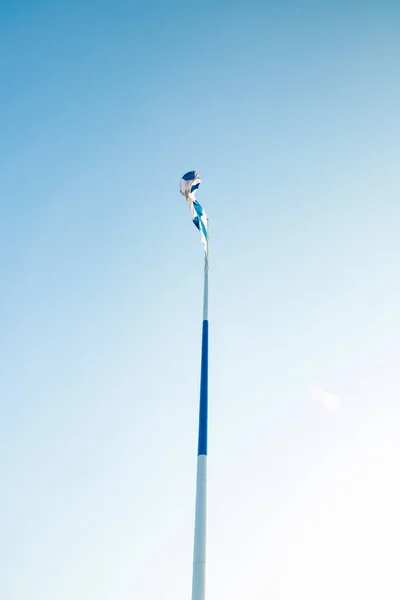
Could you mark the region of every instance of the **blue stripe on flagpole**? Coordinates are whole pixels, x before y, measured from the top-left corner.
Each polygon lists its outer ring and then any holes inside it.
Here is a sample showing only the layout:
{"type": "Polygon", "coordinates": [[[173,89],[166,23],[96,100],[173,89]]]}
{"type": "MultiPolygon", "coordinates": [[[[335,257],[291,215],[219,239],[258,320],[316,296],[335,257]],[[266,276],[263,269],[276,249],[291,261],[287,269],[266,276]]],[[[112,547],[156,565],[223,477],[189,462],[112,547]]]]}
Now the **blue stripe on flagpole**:
{"type": "Polygon", "coordinates": [[[200,393],[199,423],[198,442],[198,455],[207,455],[208,429],[208,327],[209,325],[208,320],[204,320],[202,330],[202,343],[201,366],[200,393]]]}

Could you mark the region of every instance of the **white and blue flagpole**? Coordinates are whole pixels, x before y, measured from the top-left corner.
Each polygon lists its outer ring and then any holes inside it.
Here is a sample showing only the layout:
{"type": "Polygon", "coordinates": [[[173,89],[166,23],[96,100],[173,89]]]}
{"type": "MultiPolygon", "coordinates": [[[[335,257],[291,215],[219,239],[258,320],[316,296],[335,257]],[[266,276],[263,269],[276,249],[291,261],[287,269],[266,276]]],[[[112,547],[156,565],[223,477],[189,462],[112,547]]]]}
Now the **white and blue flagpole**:
{"type": "Polygon", "coordinates": [[[203,311],[201,365],[199,418],[198,435],[197,477],[196,486],[195,521],[194,542],[193,575],[192,584],[192,600],[205,600],[206,594],[205,590],[206,578],[206,533],[207,511],[207,456],[208,434],[208,346],[209,332],[208,309],[208,273],[209,269],[208,258],[208,247],[207,247],[204,270],[204,288],[203,311]]]}
{"type": "Polygon", "coordinates": [[[206,531],[207,509],[207,453],[208,431],[208,343],[209,333],[208,310],[208,284],[209,262],[209,240],[208,231],[209,227],[207,215],[202,207],[196,200],[196,193],[200,185],[200,179],[197,171],[192,171],[185,174],[181,180],[180,189],[181,194],[185,196],[192,214],[192,220],[200,233],[205,253],[203,311],[201,363],[200,393],[198,436],[197,469],[195,515],[193,568],[192,589],[192,600],[205,600],[206,594],[206,531]]]}

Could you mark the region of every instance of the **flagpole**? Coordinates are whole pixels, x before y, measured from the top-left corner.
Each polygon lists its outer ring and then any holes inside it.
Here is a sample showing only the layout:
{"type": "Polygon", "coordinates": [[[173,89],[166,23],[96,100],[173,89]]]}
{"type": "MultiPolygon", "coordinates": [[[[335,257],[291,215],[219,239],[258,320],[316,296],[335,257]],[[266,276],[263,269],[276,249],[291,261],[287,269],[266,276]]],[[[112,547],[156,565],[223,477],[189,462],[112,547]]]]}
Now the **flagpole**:
{"type": "Polygon", "coordinates": [[[207,509],[207,453],[208,431],[208,335],[209,331],[208,312],[208,275],[209,271],[208,248],[205,256],[202,335],[200,390],[199,421],[198,428],[198,447],[196,493],[195,516],[194,547],[192,591],[192,600],[205,600],[206,594],[205,588],[206,580],[206,531],[207,509]]]}

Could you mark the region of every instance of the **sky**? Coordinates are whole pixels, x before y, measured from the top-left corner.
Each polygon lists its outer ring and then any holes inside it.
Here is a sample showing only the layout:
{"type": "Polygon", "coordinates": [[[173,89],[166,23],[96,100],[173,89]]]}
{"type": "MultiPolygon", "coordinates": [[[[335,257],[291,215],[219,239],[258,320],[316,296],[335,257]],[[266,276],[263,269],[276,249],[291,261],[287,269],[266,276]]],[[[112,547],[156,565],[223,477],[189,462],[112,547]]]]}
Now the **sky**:
{"type": "Polygon", "coordinates": [[[400,259],[400,5],[396,0],[364,1],[163,2],[14,0],[0,4],[0,481],[0,597],[5,600],[188,600],[191,590],[202,296],[202,247],[178,184],[183,173],[196,168],[203,180],[198,196],[210,219],[210,426],[209,445],[208,600],[310,600],[399,599],[400,474],[400,259]]]}

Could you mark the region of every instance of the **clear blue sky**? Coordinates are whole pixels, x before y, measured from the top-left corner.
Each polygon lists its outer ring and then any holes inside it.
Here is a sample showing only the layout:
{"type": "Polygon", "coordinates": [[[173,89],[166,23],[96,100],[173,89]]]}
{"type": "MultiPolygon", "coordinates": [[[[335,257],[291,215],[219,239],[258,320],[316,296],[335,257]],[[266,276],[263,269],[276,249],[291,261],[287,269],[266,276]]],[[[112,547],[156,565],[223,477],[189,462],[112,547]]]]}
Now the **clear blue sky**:
{"type": "Polygon", "coordinates": [[[399,599],[400,423],[400,241],[400,5],[398,1],[188,2],[16,1],[3,2],[0,11],[0,199],[1,205],[0,418],[0,598],[9,600],[188,600],[191,585],[201,313],[202,247],[179,189],[179,179],[186,170],[198,169],[203,181],[198,196],[211,220],[210,320],[211,324],[208,600],[310,600],[399,599]]]}

